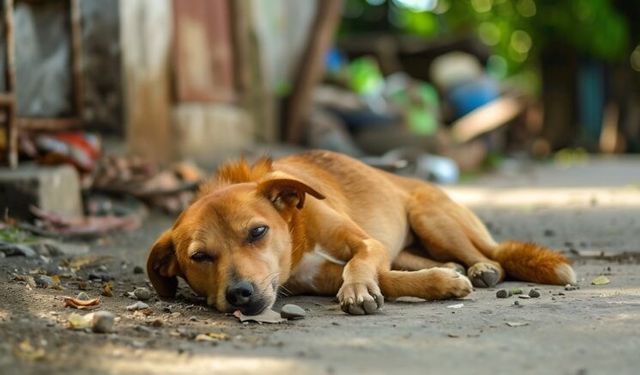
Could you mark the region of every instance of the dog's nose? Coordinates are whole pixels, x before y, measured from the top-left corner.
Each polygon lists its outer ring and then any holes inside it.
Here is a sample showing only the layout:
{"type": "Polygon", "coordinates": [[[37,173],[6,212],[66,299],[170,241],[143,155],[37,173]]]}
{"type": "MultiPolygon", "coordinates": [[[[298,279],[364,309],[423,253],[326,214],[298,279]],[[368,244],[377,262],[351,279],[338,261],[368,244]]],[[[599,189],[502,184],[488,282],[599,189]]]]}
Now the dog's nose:
{"type": "Polygon", "coordinates": [[[254,293],[254,288],[252,284],[246,281],[241,281],[227,288],[226,293],[226,298],[228,302],[232,305],[236,307],[240,307],[245,306],[250,302],[252,297],[254,293]]]}

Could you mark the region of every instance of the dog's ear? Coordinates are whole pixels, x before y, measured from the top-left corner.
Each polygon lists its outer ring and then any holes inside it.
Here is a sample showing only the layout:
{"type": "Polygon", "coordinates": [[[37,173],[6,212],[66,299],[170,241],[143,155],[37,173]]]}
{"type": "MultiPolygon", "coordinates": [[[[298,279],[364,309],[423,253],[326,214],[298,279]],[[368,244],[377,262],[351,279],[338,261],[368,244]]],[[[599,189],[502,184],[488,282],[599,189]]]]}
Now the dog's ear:
{"type": "Polygon", "coordinates": [[[294,207],[301,209],[304,205],[306,193],[318,199],[325,199],[325,196],[320,193],[303,182],[294,179],[286,178],[280,178],[278,179],[270,179],[259,184],[258,190],[272,202],[277,209],[281,211],[285,209],[294,207]]]}
{"type": "Polygon", "coordinates": [[[147,271],[150,281],[160,297],[166,298],[170,298],[175,296],[177,289],[178,282],[177,277],[179,269],[173,243],[171,230],[167,230],[162,234],[154,244],[149,254],[147,262],[147,271]]]}

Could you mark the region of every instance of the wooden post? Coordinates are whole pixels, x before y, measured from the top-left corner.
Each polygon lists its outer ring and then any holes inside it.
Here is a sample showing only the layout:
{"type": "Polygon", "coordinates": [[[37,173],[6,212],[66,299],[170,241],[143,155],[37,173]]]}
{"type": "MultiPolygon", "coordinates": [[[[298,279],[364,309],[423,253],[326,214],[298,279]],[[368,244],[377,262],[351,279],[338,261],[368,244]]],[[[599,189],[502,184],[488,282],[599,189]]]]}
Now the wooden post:
{"type": "Polygon", "coordinates": [[[16,120],[16,109],[15,90],[16,84],[15,61],[15,50],[13,32],[13,0],[4,0],[3,6],[5,26],[5,33],[4,38],[6,62],[5,71],[6,93],[3,97],[4,101],[0,104],[6,108],[6,156],[8,165],[12,168],[16,168],[18,164],[18,132],[16,120]]]}
{"type": "Polygon", "coordinates": [[[334,34],[339,22],[342,8],[342,0],[322,0],[317,3],[318,7],[312,29],[309,34],[309,43],[300,63],[289,102],[286,127],[287,127],[287,142],[296,144],[300,142],[303,132],[302,126],[311,109],[312,94],[315,87],[320,81],[324,72],[324,61],[326,53],[332,43],[334,34]]]}
{"type": "Polygon", "coordinates": [[[172,35],[172,9],[170,0],[128,0],[120,2],[121,38],[123,69],[123,83],[127,143],[129,152],[154,160],[164,162],[171,160],[175,151],[172,146],[170,72],[169,64],[172,35]]]}

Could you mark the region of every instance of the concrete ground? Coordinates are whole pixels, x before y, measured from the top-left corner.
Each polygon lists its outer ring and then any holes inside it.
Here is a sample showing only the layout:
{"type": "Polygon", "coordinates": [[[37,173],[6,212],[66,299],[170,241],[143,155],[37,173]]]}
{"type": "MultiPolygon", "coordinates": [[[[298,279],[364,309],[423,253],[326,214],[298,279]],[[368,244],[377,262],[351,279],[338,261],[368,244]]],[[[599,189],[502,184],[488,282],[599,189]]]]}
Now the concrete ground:
{"type": "MultiPolygon", "coordinates": [[[[470,184],[447,189],[455,198],[471,206],[486,222],[497,239],[533,240],[554,247],[575,259],[574,265],[579,277],[579,290],[507,281],[496,288],[477,290],[466,299],[440,302],[402,301],[386,304],[381,314],[357,317],[344,315],[331,298],[309,297],[284,298],[276,307],[284,303],[296,303],[307,310],[307,318],[278,325],[239,324],[234,318],[209,310],[185,288],[174,303],[150,302],[151,308],[144,313],[126,311],[126,306],[135,302],[124,294],[146,284],[145,275],[132,272],[135,265],[143,266],[145,253],[157,234],[172,223],[170,218],[154,214],[139,232],[109,237],[91,245],[90,254],[111,256],[79,271],[77,278],[62,278],[65,290],[31,288],[23,282],[12,281],[13,274],[24,274],[40,267],[55,273],[64,259],[53,258],[48,262],[15,257],[0,259],[0,374],[148,374],[295,374],[385,374],[396,373],[499,374],[503,373],[544,374],[640,374],[640,159],[599,159],[571,165],[538,165],[508,164],[498,173],[483,177],[470,184]],[[114,297],[102,297],[102,308],[117,314],[116,333],[98,334],[66,329],[66,320],[73,311],[64,307],[60,296],[77,294],[79,284],[97,270],[114,276],[114,297]],[[533,299],[495,298],[497,288],[521,288],[525,292],[537,286],[542,297],[533,299]],[[219,341],[196,341],[196,335],[206,333],[224,334],[219,341]],[[591,285],[592,278],[605,274],[611,282],[605,285],[591,285]]],[[[101,292],[101,282],[88,283],[88,295],[95,296],[101,292]]]]}

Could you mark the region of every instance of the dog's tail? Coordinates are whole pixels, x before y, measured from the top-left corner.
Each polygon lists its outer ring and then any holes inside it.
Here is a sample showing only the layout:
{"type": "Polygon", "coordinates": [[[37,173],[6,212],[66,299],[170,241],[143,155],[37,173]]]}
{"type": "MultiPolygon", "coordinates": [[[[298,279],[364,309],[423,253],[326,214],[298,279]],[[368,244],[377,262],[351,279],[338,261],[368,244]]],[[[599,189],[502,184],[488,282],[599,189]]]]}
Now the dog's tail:
{"type": "Polygon", "coordinates": [[[545,247],[534,243],[527,243],[515,241],[506,241],[492,247],[485,255],[497,262],[502,266],[508,276],[523,281],[545,284],[561,285],[572,284],[576,283],[576,275],[569,263],[569,260],[563,255],[545,247]]]}

